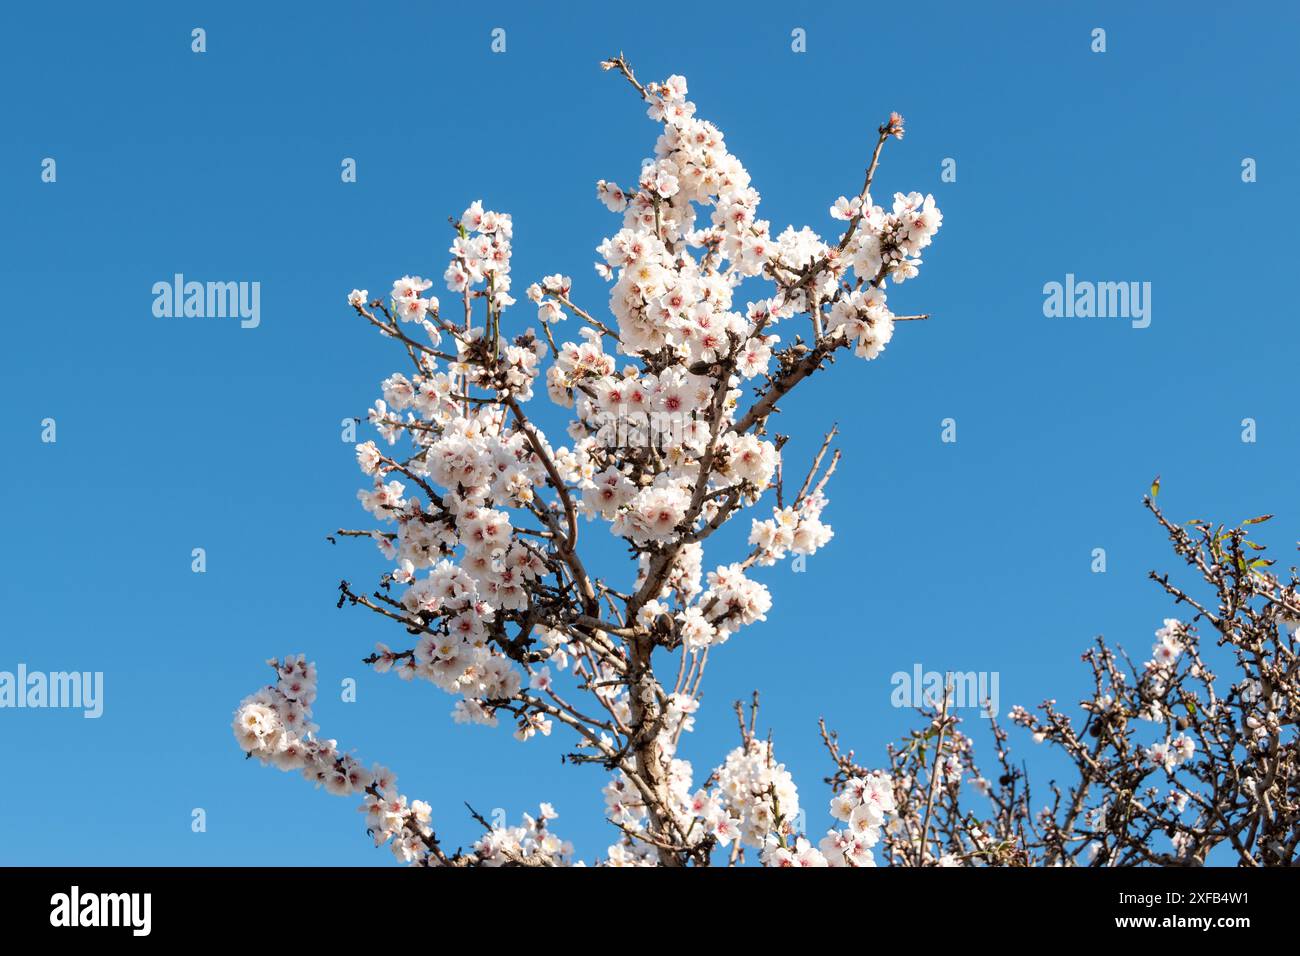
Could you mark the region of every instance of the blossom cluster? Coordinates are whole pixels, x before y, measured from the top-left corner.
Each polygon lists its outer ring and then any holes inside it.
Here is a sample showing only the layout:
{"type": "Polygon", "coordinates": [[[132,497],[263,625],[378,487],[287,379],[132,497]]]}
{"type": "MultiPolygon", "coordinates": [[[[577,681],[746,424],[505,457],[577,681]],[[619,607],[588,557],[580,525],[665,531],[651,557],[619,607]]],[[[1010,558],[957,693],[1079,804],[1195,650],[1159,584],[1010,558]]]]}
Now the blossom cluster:
{"type": "Polygon", "coordinates": [[[701,816],[725,846],[731,834],[745,844],[760,849],[766,847],[769,838],[784,839],[795,834],[800,815],[798,795],[793,779],[784,765],[775,761],[771,742],[751,738],[745,745],[732,750],[716,773],[716,787],[700,811],[701,816]]]}
{"type": "Polygon", "coordinates": [[[831,829],[818,845],[829,866],[873,867],[876,862],[871,848],[879,842],[882,829],[896,810],[893,781],[888,774],[878,771],[849,779],[845,788],[831,800],[831,816],[847,825],[842,829],[831,829]]]}
{"type": "Polygon", "coordinates": [[[537,817],[524,813],[522,825],[514,827],[493,827],[474,845],[473,850],[481,865],[495,867],[514,863],[546,860],[549,865],[565,865],[571,862],[574,848],[571,843],[558,837],[548,829],[548,823],[558,816],[550,804],[542,802],[537,817]]]}
{"type": "Polygon", "coordinates": [[[797,506],[773,507],[773,518],[764,520],[752,519],[749,543],[757,548],[755,559],[759,565],[770,566],[785,558],[788,551],[798,555],[810,556],[826,545],[834,535],[832,529],[821,522],[820,516],[828,501],[820,492],[806,496],[797,506]]]}
{"type": "Polygon", "coordinates": [[[486,284],[492,305],[497,311],[513,304],[515,300],[510,295],[510,266],[513,223],[510,215],[484,209],[481,200],[476,200],[463,213],[458,224],[458,234],[450,249],[453,257],[444,274],[448,289],[455,293],[467,293],[475,286],[486,284]]]}

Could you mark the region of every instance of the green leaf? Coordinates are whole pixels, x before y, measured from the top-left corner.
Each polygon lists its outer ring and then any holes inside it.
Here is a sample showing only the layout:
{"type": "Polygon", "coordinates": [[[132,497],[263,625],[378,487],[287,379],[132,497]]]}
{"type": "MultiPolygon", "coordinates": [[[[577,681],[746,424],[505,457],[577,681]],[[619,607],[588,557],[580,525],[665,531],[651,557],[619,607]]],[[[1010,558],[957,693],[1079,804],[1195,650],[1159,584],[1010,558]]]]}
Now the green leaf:
{"type": "Polygon", "coordinates": [[[1247,520],[1243,522],[1243,525],[1251,525],[1265,522],[1271,519],[1273,516],[1271,513],[1253,518],[1247,520]]]}
{"type": "Polygon", "coordinates": [[[1152,499],[1156,498],[1159,492],[1160,486],[1160,477],[1158,474],[1153,480],[1150,487],[1150,495],[1152,499]]]}

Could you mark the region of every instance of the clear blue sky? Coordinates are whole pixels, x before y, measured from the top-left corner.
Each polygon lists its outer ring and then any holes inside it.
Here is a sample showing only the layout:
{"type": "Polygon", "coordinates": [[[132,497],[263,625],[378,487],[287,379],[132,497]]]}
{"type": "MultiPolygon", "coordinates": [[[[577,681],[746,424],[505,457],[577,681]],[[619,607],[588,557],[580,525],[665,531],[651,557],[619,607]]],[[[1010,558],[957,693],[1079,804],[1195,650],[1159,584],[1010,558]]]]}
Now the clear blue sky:
{"type": "MultiPolygon", "coordinates": [[[[1079,652],[1099,632],[1143,654],[1169,607],[1144,574],[1176,565],[1139,501],[1156,472],[1175,519],[1279,514],[1267,534],[1283,551],[1300,536],[1295,418],[1296,14],[1290,5],[1076,4],[908,4],[881,14],[856,4],[692,6],[687,30],[645,5],[437,4],[8,4],[0,15],[0,201],[6,238],[0,271],[8,302],[0,370],[4,530],[0,552],[0,668],[104,670],[106,714],[96,722],[67,711],[0,711],[0,863],[390,863],[369,846],[353,804],[241,759],[228,727],[234,705],[266,679],[265,657],[302,650],[318,662],[325,691],[316,713],[327,734],[398,771],[403,791],[432,802],[440,835],[453,846],[476,834],[460,803],[517,814],[549,799],[585,858],[603,851],[614,832],[601,822],[603,770],[560,766],[567,738],[518,744],[507,731],[452,726],[446,694],[368,672],[358,658],[401,632],[364,611],[334,609],[338,580],[369,586],[384,567],[368,544],[327,544],[325,534],[364,522],[352,449],[338,439],[340,418],[361,415],[400,356],[351,316],[343,298],[354,285],[379,293],[404,272],[440,277],[447,258],[446,218],[477,198],[514,215],[518,285],[556,270],[575,277],[575,298],[602,308],[607,288],[592,272],[593,247],[617,222],[594,198],[596,178],[630,182],[656,133],[626,86],[596,69],[599,58],[622,49],[645,80],[683,72],[698,105],[751,170],[769,220],[831,232],[826,206],[858,186],[871,132],[892,108],[907,116],[907,139],[889,145],[876,192],[933,191],[946,217],[920,279],[890,298],[899,311],[932,311],[934,321],[903,326],[879,362],[845,361],[783,406],[792,471],[836,420],[845,456],[830,489],[834,541],[799,575],[768,568],[776,609],[713,656],[698,730],[683,746],[700,779],[735,743],[729,702],[760,688],[769,726],[820,834],[827,800],[816,721],[822,714],[873,764],[913,716],[889,706],[890,674],[912,668],[999,671],[1002,709],[1084,691],[1079,652]],[[262,326],[153,317],[151,285],[179,271],[194,279],[260,281],[262,326]],[[1153,323],[1043,317],[1043,284],[1065,278],[1152,282],[1153,323]],[[346,675],[359,678],[357,704],[330,692],[346,675]],[[39,442],[44,417],[58,419],[58,444],[39,442]],[[208,573],[190,573],[191,548],[207,549],[208,573]],[[358,160],[359,182],[340,183],[342,158],[358,160]],[[1108,550],[1108,573],[1090,573],[1092,548],[1108,550]],[[943,418],[958,420],[958,443],[939,442],[943,418]],[[190,53],[193,27],[207,29],[208,53],[190,53]],[[507,53],[489,52],[492,28],[507,29],[507,53]],[[1106,28],[1108,52],[1089,52],[1092,28],[1106,28]],[[807,54],[790,52],[792,28],[807,29],[807,54]],[[1242,158],[1258,160],[1258,183],[1241,182],[1242,158]],[[190,832],[193,807],[207,810],[208,833],[190,832]],[[57,183],[40,182],[42,158],[57,159],[57,183]],[[1258,420],[1258,442],[1240,441],[1242,418],[1258,420]],[[957,159],[957,183],[939,181],[943,158],[957,159]]],[[[729,561],[740,546],[724,538],[708,558],[729,561]]],[[[1016,732],[1021,756],[1045,756],[1016,732]]]]}

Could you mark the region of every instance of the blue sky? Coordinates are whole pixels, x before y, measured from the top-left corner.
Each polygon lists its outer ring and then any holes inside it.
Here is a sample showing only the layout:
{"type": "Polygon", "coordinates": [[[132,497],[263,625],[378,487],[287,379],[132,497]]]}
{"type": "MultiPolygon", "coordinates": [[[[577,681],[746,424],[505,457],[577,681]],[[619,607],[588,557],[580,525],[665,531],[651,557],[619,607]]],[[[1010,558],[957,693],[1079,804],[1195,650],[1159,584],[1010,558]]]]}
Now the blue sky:
{"type": "MultiPolygon", "coordinates": [[[[401,357],[351,315],[343,299],[354,285],[378,293],[404,272],[440,277],[447,258],[447,218],[477,198],[514,216],[517,284],[557,271],[574,276],[577,301],[604,307],[592,249],[618,222],[594,198],[595,179],[631,180],[656,133],[627,86],[597,70],[598,59],[622,49],[643,80],[685,73],[693,99],[750,169],[775,229],[808,224],[829,235],[828,204],[858,187],[872,131],[892,108],[908,118],[907,139],[888,145],[876,192],[933,191],[946,218],[919,279],[890,297],[897,311],[931,311],[933,321],[903,325],[881,361],[844,361],[782,405],[791,472],[814,451],[821,430],[838,421],[844,458],[829,490],[835,540],[800,573],[767,569],[775,610],[712,657],[698,731],[683,746],[701,778],[736,742],[730,701],[762,690],[762,720],[799,784],[815,833],[827,822],[820,714],[873,764],[914,717],[889,705],[891,673],[912,668],[998,671],[1002,706],[1079,698],[1086,676],[1077,655],[1097,633],[1144,654],[1169,607],[1145,572],[1177,567],[1139,499],[1157,472],[1174,519],[1278,513],[1266,537],[1285,550],[1297,539],[1294,305],[1296,12],[1281,2],[1190,13],[1183,4],[915,4],[867,16],[858,4],[695,5],[687,29],[641,5],[520,5],[164,3],[8,5],[0,16],[0,65],[7,115],[0,132],[0,201],[7,237],[0,275],[9,297],[0,375],[4,533],[0,551],[0,667],[105,672],[105,716],[85,721],[77,711],[0,711],[0,863],[389,864],[390,855],[370,848],[354,805],[242,760],[228,728],[234,706],[266,679],[265,657],[301,651],[318,661],[324,690],[316,715],[328,735],[397,771],[403,791],[430,801],[444,842],[465,843],[476,834],[461,801],[516,816],[549,799],[584,858],[602,852],[614,834],[601,820],[603,771],[560,765],[567,739],[516,743],[507,730],[454,727],[442,692],[370,673],[357,660],[399,631],[364,611],[334,609],[338,580],[369,586],[385,566],[368,544],[328,544],[326,533],[363,524],[352,447],[339,441],[339,419],[363,413],[401,357]],[[261,325],[153,317],[151,286],[180,272],[191,278],[261,282],[261,325]],[[1152,283],[1152,323],[1043,317],[1043,283],[1078,278],[1152,283]],[[349,675],[360,685],[356,704],[330,691],[349,675]],[[340,183],[342,158],[357,159],[358,183],[340,183]],[[191,28],[207,29],[207,53],[190,52],[191,28]],[[957,419],[958,442],[940,443],[940,421],[957,419]],[[207,549],[207,574],[190,572],[193,547],[207,549]],[[1094,547],[1107,549],[1108,573],[1090,573],[1094,547]],[[40,181],[42,158],[57,159],[57,183],[40,181]],[[39,441],[45,417],[57,419],[58,443],[39,441]],[[1090,52],[1092,28],[1107,29],[1107,52],[1090,52]],[[1242,158],[1258,161],[1258,182],[1242,183],[1242,158]],[[793,28],[807,30],[807,53],[790,51],[793,28]],[[207,811],[207,833],[190,832],[194,807],[207,811]],[[506,29],[506,53],[488,49],[494,27],[506,29]],[[957,160],[957,182],[939,181],[944,158],[957,160]],[[1257,420],[1258,441],[1240,441],[1244,417],[1257,420]]],[[[618,551],[591,525],[603,574],[620,574],[618,551]]],[[[1048,756],[1014,732],[1020,755],[1051,772],[1048,756]]],[[[735,535],[713,546],[712,564],[739,553],[735,535]]]]}

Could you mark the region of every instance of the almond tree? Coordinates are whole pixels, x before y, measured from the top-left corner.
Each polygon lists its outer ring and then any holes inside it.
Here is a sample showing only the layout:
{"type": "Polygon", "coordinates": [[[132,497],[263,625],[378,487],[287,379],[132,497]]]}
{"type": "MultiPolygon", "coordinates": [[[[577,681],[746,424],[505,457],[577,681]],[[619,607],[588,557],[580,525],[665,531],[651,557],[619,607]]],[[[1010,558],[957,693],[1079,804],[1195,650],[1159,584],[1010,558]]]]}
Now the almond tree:
{"type": "MultiPolygon", "coordinates": [[[[387,378],[369,416],[381,439],[358,446],[358,461],[371,483],[358,497],[381,527],[338,532],[373,540],[393,566],[373,591],[342,583],[340,601],[391,619],[405,635],[395,648],[381,643],[365,660],[379,671],[427,681],[455,696],[456,721],[494,725],[508,720],[521,740],[562,730],[575,741],[570,763],[598,763],[612,774],[605,791],[614,837],[606,863],[675,866],[757,858],[777,865],[826,863],[827,855],[801,834],[798,792],[770,746],[741,715],[741,745],[701,781],[678,752],[682,734],[692,728],[706,662],[772,606],[768,588],[750,573],[795,555],[811,555],[828,541],[825,488],[838,459],[831,430],[797,486],[784,480],[781,451],[786,439],[772,430],[778,402],[846,350],[867,361],[880,356],[900,323],[927,316],[892,314],[886,289],[914,277],[942,218],[931,196],[895,193],[889,209],[874,204],[871,192],[887,140],[904,138],[903,118],[894,113],[877,129],[861,188],[829,209],[844,226],[828,241],[806,227],[776,234],[758,214],[759,194],[716,126],[697,117],[682,76],[643,85],[620,55],[600,65],[629,82],[660,131],[631,188],[601,180],[596,195],[622,222],[599,247],[598,275],[609,284],[608,311],[582,307],[569,277],[549,275],[525,291],[539,317],[535,329],[515,318],[511,270],[511,218],[474,202],[452,226],[446,302],[428,295],[430,280],[404,275],[385,299],[354,289],[348,300],[359,316],[394,344],[407,368],[387,378]],[[578,543],[581,528],[622,538],[635,564],[635,582],[622,591],[593,575],[578,543]],[[573,411],[565,446],[544,435],[527,410],[543,367],[548,399],[573,411]],[[705,544],[724,524],[755,508],[747,553],[704,557],[705,544]]],[[[364,765],[318,733],[311,720],[316,670],[300,656],[272,662],[276,682],[241,702],[233,729],[248,755],[364,801],[369,831],[404,861],[422,865],[553,865],[572,861],[572,849],[551,833],[549,807],[514,828],[489,826],[470,851],[449,852],[438,843],[427,804],[402,796],[389,769],[364,765]]],[[[844,784],[861,808],[830,861],[866,866],[894,796],[885,774],[858,774],[844,784]]]]}
{"type": "MultiPolygon", "coordinates": [[[[1200,579],[1188,590],[1153,570],[1149,575],[1179,605],[1187,605],[1191,620],[1165,619],[1149,658],[1139,666],[1101,638],[1083,654],[1092,686],[1080,703],[1081,719],[1072,720],[1049,698],[1035,715],[1018,706],[1009,715],[1037,741],[1061,750],[1073,768],[1070,784],[1051,783],[1045,793],[1032,794],[1029,775],[1012,761],[1005,729],[992,721],[997,780],[987,780],[976,764],[973,744],[947,706],[947,694],[925,713],[926,725],[889,750],[894,815],[882,838],[885,855],[895,865],[1080,865],[1107,866],[1294,865],[1300,843],[1300,739],[1296,732],[1300,701],[1300,580],[1293,566],[1285,582],[1268,569],[1274,564],[1251,534],[1268,514],[1229,528],[1199,520],[1175,525],[1156,504],[1158,478],[1145,504],[1166,531],[1174,549],[1200,579]]],[[[878,774],[857,765],[823,723],[822,734],[836,768],[828,781],[837,792],[850,792],[878,774]]]]}

